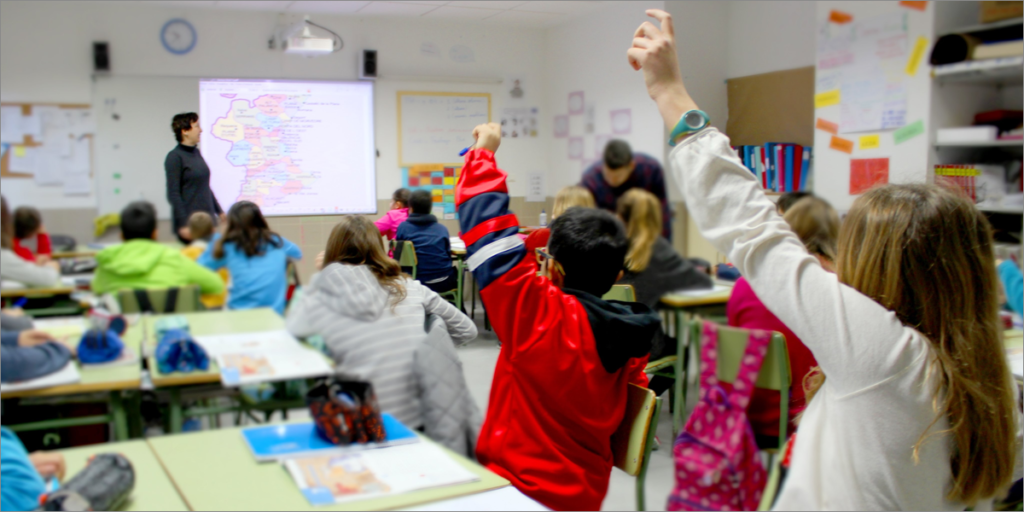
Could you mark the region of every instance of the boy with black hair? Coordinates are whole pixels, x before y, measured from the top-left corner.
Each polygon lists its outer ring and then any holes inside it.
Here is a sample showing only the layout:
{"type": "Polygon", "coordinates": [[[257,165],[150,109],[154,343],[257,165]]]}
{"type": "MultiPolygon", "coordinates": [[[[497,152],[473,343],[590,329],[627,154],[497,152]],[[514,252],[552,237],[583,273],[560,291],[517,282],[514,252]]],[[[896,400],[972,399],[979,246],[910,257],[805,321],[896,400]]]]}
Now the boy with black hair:
{"type": "Polygon", "coordinates": [[[36,208],[29,206],[20,206],[14,212],[14,229],[15,237],[13,243],[13,250],[20,257],[30,262],[43,264],[51,261],[52,251],[51,241],[43,226],[40,212],[36,208]]]}
{"type": "Polygon", "coordinates": [[[457,287],[457,272],[452,263],[449,231],[443,225],[439,224],[435,215],[431,214],[433,199],[430,192],[418,189],[410,194],[410,215],[397,229],[395,239],[401,241],[412,241],[417,257],[417,280],[432,290],[439,293],[447,292],[457,287]]]}
{"type": "Polygon", "coordinates": [[[221,294],[224,290],[224,283],[218,275],[184,256],[180,251],[156,242],[157,234],[157,215],[153,205],[144,201],[137,201],[126,206],[121,213],[121,227],[124,243],[106,248],[97,255],[98,267],[92,285],[93,292],[100,294],[127,289],[157,289],[174,288],[191,285],[198,285],[202,294],[221,294]]]}
{"type": "Polygon", "coordinates": [[[658,315],[642,304],[603,301],[600,297],[610,289],[622,271],[628,243],[623,225],[612,214],[595,209],[571,208],[551,225],[549,277],[538,276],[537,258],[528,253],[518,234],[519,220],[508,209],[509,200],[505,173],[498,169],[493,155],[500,144],[500,127],[493,123],[475,128],[476,149],[468,153],[455,195],[470,267],[481,287],[481,295],[502,346],[495,372],[487,415],[477,446],[477,459],[491,470],[511,481],[521,492],[555,510],[599,510],[606,493],[613,464],[611,437],[625,416],[629,383],[648,385],[643,371],[655,332],[661,327],[658,315]]]}

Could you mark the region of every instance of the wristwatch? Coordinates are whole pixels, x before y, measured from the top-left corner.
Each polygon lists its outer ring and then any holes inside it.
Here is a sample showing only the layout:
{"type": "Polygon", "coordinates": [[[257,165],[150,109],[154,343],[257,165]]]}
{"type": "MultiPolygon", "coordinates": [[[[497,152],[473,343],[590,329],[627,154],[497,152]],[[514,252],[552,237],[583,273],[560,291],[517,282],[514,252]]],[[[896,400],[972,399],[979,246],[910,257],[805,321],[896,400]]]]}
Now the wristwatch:
{"type": "Polygon", "coordinates": [[[683,136],[696,132],[708,126],[710,119],[706,113],[697,109],[688,111],[682,115],[679,121],[672,131],[669,137],[669,145],[674,147],[679,139],[683,136]]]}

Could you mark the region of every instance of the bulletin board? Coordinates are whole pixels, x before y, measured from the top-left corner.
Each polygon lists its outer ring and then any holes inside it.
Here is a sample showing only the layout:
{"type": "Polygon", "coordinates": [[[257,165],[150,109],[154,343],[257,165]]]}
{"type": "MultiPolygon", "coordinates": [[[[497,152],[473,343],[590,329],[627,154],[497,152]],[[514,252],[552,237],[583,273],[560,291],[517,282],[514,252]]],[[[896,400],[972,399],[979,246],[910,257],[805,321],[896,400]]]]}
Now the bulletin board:
{"type": "Polygon", "coordinates": [[[472,131],[474,126],[491,122],[492,97],[490,93],[424,92],[398,91],[397,95],[398,139],[399,167],[407,167],[418,165],[461,165],[460,151],[473,144],[472,131]]]}
{"type": "MultiPolygon", "coordinates": [[[[11,167],[11,161],[20,146],[27,148],[34,148],[38,153],[50,148],[45,145],[44,138],[35,136],[31,134],[25,134],[19,143],[13,143],[6,149],[0,162],[0,178],[35,179],[35,174],[26,172],[12,172],[11,167]]],[[[87,104],[2,102],[0,107],[20,107],[23,118],[32,116],[39,109],[43,107],[56,107],[62,111],[75,110],[87,117],[91,116],[91,105],[87,104]]],[[[94,169],[94,120],[90,119],[91,127],[76,139],[72,137],[72,130],[69,126],[67,133],[69,147],[73,146],[77,140],[85,143],[88,148],[88,153],[85,157],[88,178],[91,182],[94,169]]],[[[74,190],[66,188],[66,195],[91,195],[91,186],[79,178],[79,183],[74,190]]],[[[56,186],[71,185],[63,181],[52,185],[56,186]]],[[[65,175],[62,180],[71,178],[65,175]]],[[[46,183],[38,186],[48,186],[46,183]]]]}
{"type": "Polygon", "coordinates": [[[814,146],[814,114],[815,68],[811,66],[794,69],[729,79],[727,83],[728,105],[728,119],[726,132],[734,146],[747,145],[763,145],[769,142],[788,142],[806,146],[814,146]]]}

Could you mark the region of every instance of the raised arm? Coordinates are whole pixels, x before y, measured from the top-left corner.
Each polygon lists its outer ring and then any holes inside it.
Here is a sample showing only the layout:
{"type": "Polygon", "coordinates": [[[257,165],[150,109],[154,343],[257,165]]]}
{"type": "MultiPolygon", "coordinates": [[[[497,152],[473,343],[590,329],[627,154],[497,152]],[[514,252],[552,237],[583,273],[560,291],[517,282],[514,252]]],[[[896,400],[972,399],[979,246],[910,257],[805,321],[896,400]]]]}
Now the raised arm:
{"type": "MultiPolygon", "coordinates": [[[[670,168],[680,186],[688,209],[701,233],[736,265],[763,303],[804,341],[838,390],[852,392],[890,376],[886,372],[905,367],[913,361],[892,361],[891,357],[912,357],[917,351],[901,351],[901,346],[911,340],[911,331],[903,327],[894,314],[867,297],[840,283],[835,275],[825,271],[814,257],[810,256],[768,199],[753,175],[745,169],[730,147],[729,139],[713,128],[707,128],[681,142],[670,154],[670,168]]],[[[627,55],[635,68],[643,69],[649,92],[658,105],[667,126],[673,127],[687,110],[698,108],[683,86],[676,56],[670,15],[662,11],[652,10],[647,13],[662,21],[661,29],[646,21],[640,28],[627,55]]]]}

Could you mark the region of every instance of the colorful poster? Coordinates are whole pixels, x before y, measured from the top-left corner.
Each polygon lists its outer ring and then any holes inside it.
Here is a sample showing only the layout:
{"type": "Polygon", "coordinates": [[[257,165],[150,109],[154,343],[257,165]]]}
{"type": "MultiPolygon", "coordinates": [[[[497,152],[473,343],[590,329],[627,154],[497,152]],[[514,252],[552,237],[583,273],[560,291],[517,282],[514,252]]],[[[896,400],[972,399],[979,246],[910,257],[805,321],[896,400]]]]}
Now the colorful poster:
{"type": "Polygon", "coordinates": [[[856,195],[861,194],[877,186],[888,184],[889,180],[889,158],[873,158],[871,159],[851,159],[850,168],[850,195],[856,195]]]}
{"type": "Polygon", "coordinates": [[[417,165],[409,167],[402,168],[402,184],[411,191],[422,190],[429,191],[432,195],[435,214],[440,213],[439,218],[450,219],[456,219],[455,196],[455,187],[461,174],[461,167],[438,165],[417,165]]]}

